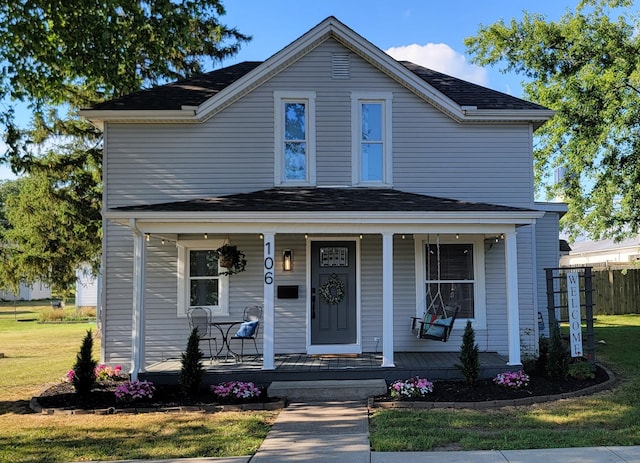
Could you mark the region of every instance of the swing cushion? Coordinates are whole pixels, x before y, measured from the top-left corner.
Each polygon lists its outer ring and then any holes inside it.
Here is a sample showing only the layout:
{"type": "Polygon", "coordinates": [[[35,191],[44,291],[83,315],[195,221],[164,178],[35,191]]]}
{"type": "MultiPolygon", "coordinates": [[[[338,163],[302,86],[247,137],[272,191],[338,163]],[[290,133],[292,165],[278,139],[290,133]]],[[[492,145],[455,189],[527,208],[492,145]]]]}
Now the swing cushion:
{"type": "Polygon", "coordinates": [[[428,334],[435,337],[444,337],[446,328],[450,328],[453,322],[454,317],[446,317],[448,318],[438,319],[434,321],[430,324],[425,326],[424,334],[428,334]]]}

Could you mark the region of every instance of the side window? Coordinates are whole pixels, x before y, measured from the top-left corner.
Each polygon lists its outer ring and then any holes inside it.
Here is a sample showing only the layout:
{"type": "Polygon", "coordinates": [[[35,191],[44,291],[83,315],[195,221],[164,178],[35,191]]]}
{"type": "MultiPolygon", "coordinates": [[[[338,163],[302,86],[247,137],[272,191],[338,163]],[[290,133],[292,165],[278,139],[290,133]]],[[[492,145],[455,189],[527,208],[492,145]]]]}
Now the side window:
{"type": "Polygon", "coordinates": [[[303,186],[315,184],[315,92],[289,93],[277,91],[274,95],[275,109],[275,175],[274,184],[281,185],[303,186]]]}
{"type": "MultiPolygon", "coordinates": [[[[416,256],[423,256],[415,261],[416,291],[416,317],[423,317],[426,307],[433,307],[441,314],[442,306],[446,307],[446,312],[450,314],[455,307],[459,307],[458,319],[467,319],[471,321],[475,329],[486,329],[486,320],[487,316],[485,266],[484,235],[470,234],[468,235],[444,235],[437,237],[433,235],[414,235],[416,256]]],[[[457,326],[464,326],[461,322],[457,326]]]]}
{"type": "Polygon", "coordinates": [[[189,250],[189,273],[187,277],[189,290],[189,308],[200,306],[216,307],[219,306],[220,285],[220,277],[218,274],[218,254],[213,250],[189,250]]]}
{"type": "Polygon", "coordinates": [[[191,307],[209,307],[215,315],[228,315],[228,277],[219,275],[219,269],[218,256],[215,250],[219,246],[211,242],[178,242],[178,279],[177,284],[178,292],[177,299],[179,316],[184,316],[191,307]]]}
{"type": "Polygon", "coordinates": [[[370,185],[374,186],[385,185],[391,185],[392,181],[391,165],[392,167],[391,150],[392,144],[391,135],[392,131],[391,110],[392,95],[388,93],[382,94],[370,94],[352,93],[352,179],[354,185],[370,185]]]}

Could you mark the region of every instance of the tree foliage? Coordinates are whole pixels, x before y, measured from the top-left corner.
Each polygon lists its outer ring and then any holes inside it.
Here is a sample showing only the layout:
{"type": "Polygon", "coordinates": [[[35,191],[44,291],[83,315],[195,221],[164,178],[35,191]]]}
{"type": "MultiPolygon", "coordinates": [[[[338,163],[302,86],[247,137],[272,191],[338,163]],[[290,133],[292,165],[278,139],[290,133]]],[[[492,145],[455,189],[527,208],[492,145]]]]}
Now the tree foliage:
{"type": "Polygon", "coordinates": [[[0,160],[10,164],[14,172],[29,177],[19,186],[20,193],[14,201],[5,203],[4,244],[0,257],[0,276],[15,272],[23,281],[30,282],[40,279],[62,285],[70,284],[75,267],[86,261],[95,263],[100,256],[102,133],[76,114],[79,109],[153,85],[203,72],[205,67],[236,53],[250,37],[220,23],[218,17],[225,13],[220,0],[144,0],[133,2],[114,0],[71,2],[63,0],[5,0],[0,6],[0,99],[3,106],[0,118],[8,150],[0,160]],[[15,104],[28,107],[32,116],[28,128],[15,120],[15,104]]]}
{"type": "Polygon", "coordinates": [[[480,26],[477,36],[466,39],[465,43],[475,63],[482,65],[501,65],[504,70],[518,73],[529,79],[523,88],[526,98],[555,110],[557,114],[538,131],[534,155],[537,186],[546,188],[549,195],[562,197],[569,203],[569,211],[562,222],[573,235],[584,229],[594,238],[607,237],[621,238],[627,234],[638,233],[640,224],[640,41],[638,17],[631,13],[632,0],[583,0],[573,11],[567,11],[559,21],[547,21],[543,15],[524,13],[522,20],[500,21],[488,26],[480,26]],[[561,182],[550,184],[548,174],[556,168],[565,169],[561,182]]]}

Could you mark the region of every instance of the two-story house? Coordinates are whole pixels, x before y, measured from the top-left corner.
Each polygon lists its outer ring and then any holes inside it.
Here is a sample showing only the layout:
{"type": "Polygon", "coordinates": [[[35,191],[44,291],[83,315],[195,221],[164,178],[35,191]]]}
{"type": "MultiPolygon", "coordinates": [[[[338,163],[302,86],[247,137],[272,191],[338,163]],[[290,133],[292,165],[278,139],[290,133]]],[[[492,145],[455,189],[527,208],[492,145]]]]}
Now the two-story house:
{"type": "Polygon", "coordinates": [[[563,206],[534,203],[532,144],[534,131],[554,114],[544,107],[412,64],[395,60],[331,16],[264,62],[245,62],[113,100],[83,111],[83,115],[104,130],[104,280],[102,362],[127,364],[134,375],[160,359],[180,357],[190,333],[186,313],[192,306],[208,306],[218,321],[237,320],[246,305],[264,306],[259,339],[264,370],[273,369],[275,355],[287,353],[324,354],[358,354],[380,350],[380,368],[392,368],[397,352],[458,352],[466,320],[472,321],[480,351],[500,353],[511,367],[521,365],[522,345],[537,348],[538,312],[545,314],[544,267],[558,266],[558,218],[563,206]],[[421,339],[409,329],[411,317],[421,317],[435,297],[460,310],[448,342],[421,339]],[[218,267],[216,249],[224,243],[235,245],[247,256],[245,271],[228,277],[218,267]]]}

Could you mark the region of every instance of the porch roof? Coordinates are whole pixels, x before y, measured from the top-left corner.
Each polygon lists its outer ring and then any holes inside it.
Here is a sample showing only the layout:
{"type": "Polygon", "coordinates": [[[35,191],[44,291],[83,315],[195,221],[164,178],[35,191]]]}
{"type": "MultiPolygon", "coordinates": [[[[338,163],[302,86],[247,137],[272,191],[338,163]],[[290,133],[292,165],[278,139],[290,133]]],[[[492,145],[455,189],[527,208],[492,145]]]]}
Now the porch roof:
{"type": "Polygon", "coordinates": [[[114,212],[326,212],[462,212],[535,212],[530,209],[477,202],[473,202],[416,194],[393,189],[357,188],[296,188],[274,188],[230,195],[181,201],[120,207],[109,209],[114,212]]]}

